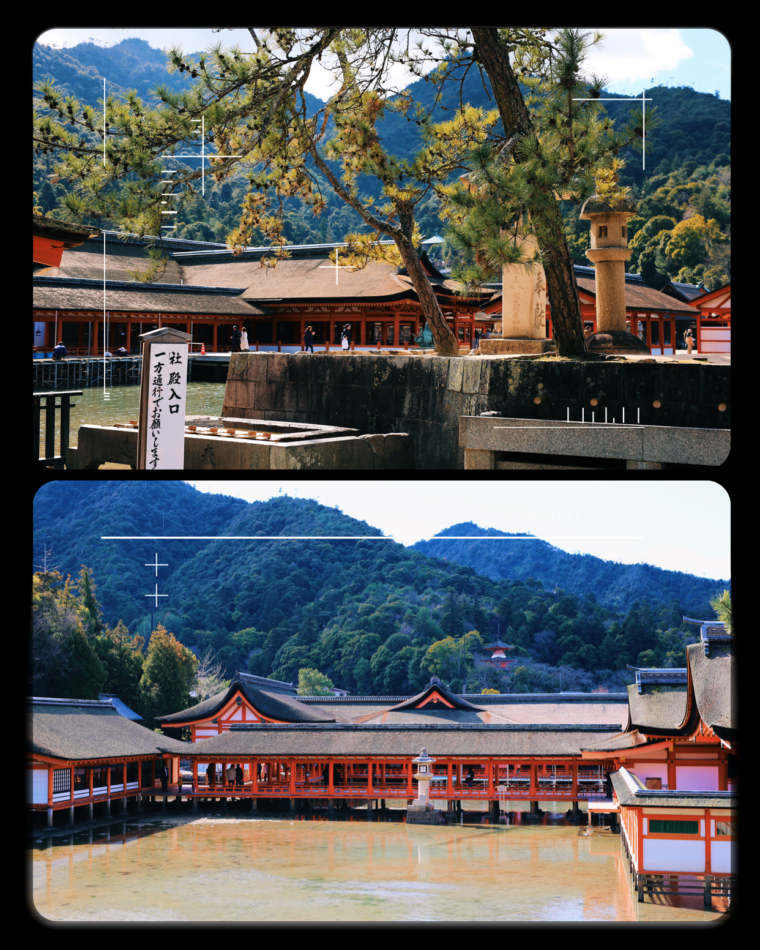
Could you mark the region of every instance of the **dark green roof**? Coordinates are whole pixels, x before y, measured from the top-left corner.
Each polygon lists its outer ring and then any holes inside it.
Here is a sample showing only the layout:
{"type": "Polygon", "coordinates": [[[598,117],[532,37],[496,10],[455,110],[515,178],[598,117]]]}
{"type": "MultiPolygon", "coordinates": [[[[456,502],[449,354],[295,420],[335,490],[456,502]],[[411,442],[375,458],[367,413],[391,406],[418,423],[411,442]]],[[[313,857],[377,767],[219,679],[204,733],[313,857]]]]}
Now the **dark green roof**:
{"type": "Polygon", "coordinates": [[[389,757],[418,755],[424,746],[431,755],[456,755],[476,758],[481,755],[579,755],[581,747],[614,732],[598,726],[568,727],[546,725],[528,726],[496,725],[359,725],[355,724],[281,725],[262,724],[258,725],[233,725],[229,731],[194,744],[191,754],[204,758],[213,755],[224,757],[267,755],[324,756],[351,756],[384,755],[389,757]]]}
{"type": "Polygon", "coordinates": [[[258,689],[251,684],[236,679],[228,689],[184,710],[156,718],[156,720],[167,724],[188,722],[212,717],[224,707],[238,690],[246,697],[253,707],[266,716],[289,723],[308,722],[335,722],[337,717],[328,715],[319,709],[299,703],[296,698],[279,693],[258,689]]]}
{"type": "Polygon", "coordinates": [[[30,752],[67,760],[102,759],[141,755],[161,754],[186,755],[191,745],[159,734],[121,715],[109,702],[32,698],[29,702],[31,710],[30,734],[27,739],[30,752]]]}

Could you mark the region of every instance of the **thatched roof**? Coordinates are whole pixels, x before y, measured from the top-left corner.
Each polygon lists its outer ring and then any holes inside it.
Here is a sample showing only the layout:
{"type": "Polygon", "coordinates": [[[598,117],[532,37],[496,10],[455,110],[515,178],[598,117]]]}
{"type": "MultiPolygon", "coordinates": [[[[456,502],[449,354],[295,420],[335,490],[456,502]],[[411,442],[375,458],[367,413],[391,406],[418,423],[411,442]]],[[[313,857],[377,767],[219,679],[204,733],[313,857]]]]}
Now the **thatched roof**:
{"type": "Polygon", "coordinates": [[[687,661],[689,672],[690,685],[699,715],[706,724],[724,738],[737,729],[737,709],[734,676],[734,664],[731,645],[721,646],[711,643],[709,649],[710,655],[706,657],[704,642],[698,642],[687,647],[687,661]]]}
{"type": "Polygon", "coordinates": [[[633,201],[629,198],[623,198],[613,206],[607,199],[602,199],[597,193],[586,200],[581,210],[580,215],[580,219],[588,219],[590,214],[605,213],[622,213],[635,214],[637,210],[633,201]]]}
{"type": "Polygon", "coordinates": [[[628,687],[629,703],[629,730],[638,729],[656,734],[661,734],[678,731],[683,723],[687,708],[688,695],[686,686],[669,687],[644,685],[640,694],[636,685],[632,684],[628,687]]]}
{"type": "Polygon", "coordinates": [[[103,281],[59,279],[33,275],[33,307],[37,309],[69,311],[91,310],[102,313],[105,308],[110,312],[143,312],[169,314],[217,314],[243,318],[264,315],[268,312],[233,295],[229,295],[218,289],[189,288],[185,285],[166,286],[159,283],[149,284],[107,281],[104,296],[103,281]]]}
{"type": "MultiPolygon", "coordinates": [[[[678,301],[674,298],[648,287],[625,281],[625,309],[656,310],[667,311],[668,313],[692,316],[696,318],[697,310],[689,305],[678,301]]],[[[595,279],[575,276],[579,290],[583,290],[593,296],[596,294],[595,279]]]]}
{"type": "MultiPolygon", "coordinates": [[[[63,250],[60,267],[43,267],[34,273],[48,276],[98,279],[102,281],[104,274],[104,257],[102,240],[92,238],[76,248],[63,250]]],[[[126,244],[110,241],[106,243],[105,266],[105,279],[133,281],[127,270],[139,271],[147,269],[149,259],[146,247],[139,244],[126,244]]],[[[165,272],[157,282],[175,284],[181,284],[181,271],[177,262],[170,257],[165,272]]]]}
{"type": "Polygon", "coordinates": [[[79,244],[91,237],[100,235],[102,231],[98,228],[75,223],[66,222],[50,216],[33,213],[33,233],[40,236],[49,237],[54,240],[71,240],[79,244]]]}
{"type": "Polygon", "coordinates": [[[309,722],[332,722],[336,719],[316,708],[300,703],[293,697],[256,688],[252,684],[239,680],[234,680],[228,689],[184,710],[156,718],[156,720],[167,724],[182,723],[211,718],[215,716],[232,698],[238,690],[247,698],[253,708],[265,716],[290,723],[309,722]]]}
{"type": "Polygon", "coordinates": [[[352,723],[427,724],[431,725],[448,723],[455,724],[482,723],[506,723],[510,721],[502,717],[492,709],[486,710],[451,709],[439,703],[432,709],[432,703],[421,709],[385,710],[351,718],[352,723]]]}
{"type": "Polygon", "coordinates": [[[390,757],[418,755],[424,746],[430,755],[456,755],[476,759],[482,755],[579,755],[581,747],[609,733],[604,727],[520,726],[498,725],[440,725],[429,727],[422,725],[362,725],[337,723],[318,725],[233,725],[229,731],[194,744],[191,753],[204,758],[211,756],[230,757],[255,755],[340,756],[384,755],[390,757]]]}
{"type": "Polygon", "coordinates": [[[641,783],[633,773],[628,773],[634,781],[638,792],[632,790],[623,777],[621,771],[610,773],[610,778],[620,805],[651,806],[682,809],[691,807],[698,808],[729,808],[736,807],[737,799],[725,793],[717,794],[711,791],[684,793],[666,791],[653,794],[647,794],[641,783]]]}
{"type": "Polygon", "coordinates": [[[597,752],[607,752],[630,749],[647,744],[647,739],[637,731],[634,731],[607,738],[602,739],[582,747],[582,751],[597,752]]]}
{"type": "Polygon", "coordinates": [[[192,745],[159,734],[122,716],[110,702],[33,698],[28,701],[31,708],[31,722],[29,727],[28,746],[30,752],[71,761],[160,754],[185,755],[192,745]]]}
{"type": "Polygon", "coordinates": [[[400,711],[416,709],[426,702],[431,706],[437,701],[428,699],[435,693],[439,694],[444,700],[452,705],[454,709],[476,711],[480,708],[452,692],[436,677],[432,677],[431,681],[423,691],[407,700],[406,700],[389,708],[393,711],[400,711]]]}
{"type": "Polygon", "coordinates": [[[510,722],[531,723],[592,723],[605,724],[617,728],[624,728],[627,722],[627,706],[622,703],[611,702],[607,703],[576,703],[544,702],[534,703],[488,704],[485,708],[510,722]]]}

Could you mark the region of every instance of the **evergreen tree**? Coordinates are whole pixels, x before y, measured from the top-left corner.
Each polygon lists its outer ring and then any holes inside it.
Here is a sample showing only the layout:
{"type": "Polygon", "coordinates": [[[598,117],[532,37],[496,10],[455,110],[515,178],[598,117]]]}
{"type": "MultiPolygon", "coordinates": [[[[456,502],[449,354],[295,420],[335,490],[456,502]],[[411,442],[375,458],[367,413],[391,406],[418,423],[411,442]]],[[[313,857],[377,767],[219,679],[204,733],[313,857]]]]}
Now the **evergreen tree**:
{"type": "Polygon", "coordinates": [[[159,715],[165,715],[187,708],[191,703],[190,692],[197,667],[197,660],[193,654],[179,643],[174,636],[160,624],[151,636],[143,671],[139,686],[142,697],[142,707],[145,711],[144,718],[149,719],[159,715]]]}
{"type": "Polygon", "coordinates": [[[87,699],[98,699],[107,677],[106,670],[94,650],[80,625],[67,640],[65,650],[66,657],[53,682],[52,690],[55,695],[64,698],[87,699]]]}
{"type": "Polygon", "coordinates": [[[87,636],[99,636],[103,629],[101,620],[102,612],[95,596],[96,586],[92,579],[92,572],[83,564],[80,573],[80,579],[78,584],[82,606],[87,615],[87,636]]]}
{"type": "MultiPolygon", "coordinates": [[[[478,58],[488,74],[505,131],[505,140],[496,149],[488,142],[473,150],[471,180],[465,189],[459,183],[444,190],[449,199],[448,213],[454,223],[447,233],[448,239],[474,257],[470,263],[453,271],[452,276],[464,281],[463,293],[501,275],[503,265],[522,263],[530,270],[539,262],[544,266],[555,337],[559,355],[579,355],[585,352],[580,303],[570,254],[558,201],[568,198],[579,204],[595,190],[614,205],[628,195],[629,189],[604,180],[604,167],[617,171],[621,164],[614,157],[624,145],[641,143],[643,118],[633,117],[622,134],[613,131],[611,121],[600,114],[604,107],[592,100],[600,97],[602,78],[583,79],[582,70],[588,47],[602,38],[567,29],[557,31],[554,53],[543,66],[540,76],[522,75],[521,80],[532,92],[526,104],[509,57],[509,30],[472,28],[478,58]]],[[[654,116],[649,112],[647,119],[652,129],[654,116]]]]}
{"type": "Polygon", "coordinates": [[[141,696],[139,686],[142,677],[144,656],[143,652],[144,640],[139,634],[133,637],[120,619],[113,631],[107,627],[103,635],[95,638],[92,642],[93,648],[104,666],[107,676],[101,691],[116,694],[129,707],[140,713],[141,696]]]}
{"type": "Polygon", "coordinates": [[[330,679],[318,670],[306,668],[303,668],[298,671],[298,695],[331,695],[334,685],[330,679]]]}

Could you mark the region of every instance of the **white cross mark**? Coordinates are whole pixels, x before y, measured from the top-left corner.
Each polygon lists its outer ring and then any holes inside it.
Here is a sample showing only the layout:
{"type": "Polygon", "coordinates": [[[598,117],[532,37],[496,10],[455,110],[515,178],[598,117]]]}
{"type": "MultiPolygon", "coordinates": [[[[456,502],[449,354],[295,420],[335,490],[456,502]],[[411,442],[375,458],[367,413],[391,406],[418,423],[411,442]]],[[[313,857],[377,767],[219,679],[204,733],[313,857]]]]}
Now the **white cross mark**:
{"type": "Polygon", "coordinates": [[[164,594],[159,595],[157,592],[157,583],[155,589],[155,594],[148,594],[144,596],[148,597],[152,597],[155,598],[155,604],[157,608],[157,601],[158,597],[166,597],[169,595],[162,595],[164,594]]]}
{"type": "Polygon", "coordinates": [[[336,260],[335,265],[324,265],[320,265],[320,269],[330,269],[334,266],[336,271],[336,286],[338,283],[338,268],[356,269],[354,265],[338,265],[339,254],[339,250],[340,249],[336,248],[336,260]]]}
{"type": "MultiPolygon", "coordinates": [[[[168,564],[158,563],[157,560],[157,552],[155,555],[155,563],[147,563],[143,566],[154,566],[155,570],[155,575],[157,578],[157,566],[168,566],[168,564]]],[[[152,595],[145,595],[148,596],[154,596],[152,595]]]]}

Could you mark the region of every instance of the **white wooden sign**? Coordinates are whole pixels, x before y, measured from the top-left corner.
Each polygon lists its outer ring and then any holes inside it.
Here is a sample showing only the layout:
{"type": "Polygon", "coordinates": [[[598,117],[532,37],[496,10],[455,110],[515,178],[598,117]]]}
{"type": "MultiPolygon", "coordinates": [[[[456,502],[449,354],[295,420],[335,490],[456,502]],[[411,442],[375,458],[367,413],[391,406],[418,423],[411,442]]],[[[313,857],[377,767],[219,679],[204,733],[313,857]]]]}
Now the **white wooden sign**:
{"type": "Polygon", "coordinates": [[[188,347],[187,343],[167,343],[153,342],[150,347],[149,373],[147,389],[146,450],[146,470],[171,469],[184,469],[184,456],[188,347]]]}

